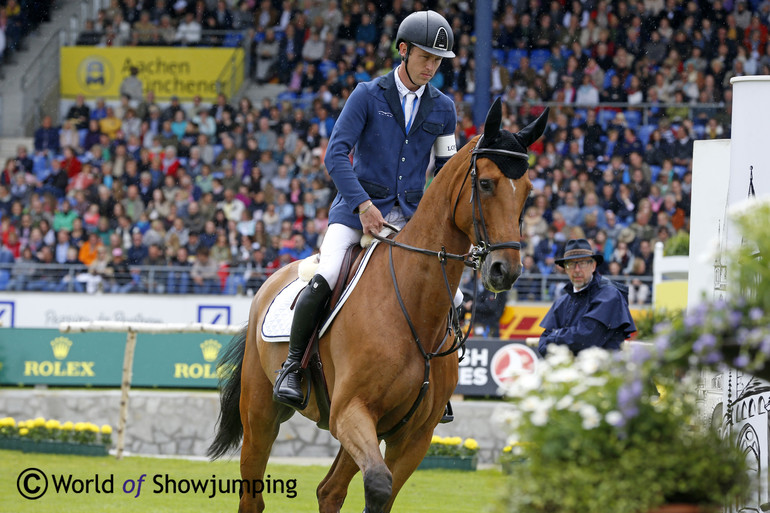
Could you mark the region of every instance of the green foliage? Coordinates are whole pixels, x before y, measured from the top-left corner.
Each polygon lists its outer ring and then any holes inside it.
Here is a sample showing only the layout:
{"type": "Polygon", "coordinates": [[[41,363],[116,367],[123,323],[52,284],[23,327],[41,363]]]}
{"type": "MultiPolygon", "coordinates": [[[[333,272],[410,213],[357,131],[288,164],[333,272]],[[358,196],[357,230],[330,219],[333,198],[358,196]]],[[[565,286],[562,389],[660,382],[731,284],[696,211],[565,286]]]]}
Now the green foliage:
{"type": "Polygon", "coordinates": [[[751,486],[743,453],[732,438],[723,439],[709,426],[699,426],[697,420],[696,373],[681,375],[668,372],[649,346],[636,346],[627,352],[613,353],[597,348],[586,349],[576,357],[564,346],[554,346],[540,363],[538,375],[519,377],[508,390],[516,407],[502,417],[523,447],[526,461],[512,469],[517,492],[504,500],[503,511],[519,513],[590,513],[594,512],[635,513],[673,502],[719,505],[744,497],[751,486]]]}
{"type": "Polygon", "coordinates": [[[637,330],[635,339],[643,341],[648,341],[652,339],[655,333],[655,327],[660,324],[673,322],[678,319],[682,318],[683,314],[682,310],[678,309],[670,310],[663,308],[661,309],[652,309],[644,311],[634,319],[637,330]]]}
{"type": "Polygon", "coordinates": [[[666,241],[664,248],[664,256],[689,256],[690,237],[689,233],[685,232],[684,230],[680,230],[676,234],[666,241]]]}

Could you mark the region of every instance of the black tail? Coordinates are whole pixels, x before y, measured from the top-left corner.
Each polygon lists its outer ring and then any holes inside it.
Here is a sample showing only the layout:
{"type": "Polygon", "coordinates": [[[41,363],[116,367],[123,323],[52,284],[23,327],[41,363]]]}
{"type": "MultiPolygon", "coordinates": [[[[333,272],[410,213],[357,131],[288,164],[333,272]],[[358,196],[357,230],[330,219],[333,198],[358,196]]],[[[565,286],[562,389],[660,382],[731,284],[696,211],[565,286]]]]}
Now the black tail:
{"type": "Polygon", "coordinates": [[[238,446],[243,434],[243,428],[240,417],[239,406],[241,387],[242,366],[248,329],[248,323],[232,340],[220,360],[218,367],[222,373],[219,385],[221,397],[221,408],[218,420],[218,429],[214,440],[207,451],[207,456],[213,460],[221,457],[238,446]]]}

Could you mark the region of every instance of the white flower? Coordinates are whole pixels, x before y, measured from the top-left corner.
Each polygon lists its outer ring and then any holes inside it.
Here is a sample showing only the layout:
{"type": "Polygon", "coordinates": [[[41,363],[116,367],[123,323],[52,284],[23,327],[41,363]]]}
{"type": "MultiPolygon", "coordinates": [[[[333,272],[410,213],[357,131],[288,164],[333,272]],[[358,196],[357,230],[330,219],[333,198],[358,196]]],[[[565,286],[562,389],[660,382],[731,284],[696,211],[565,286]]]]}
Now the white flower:
{"type": "Polygon", "coordinates": [[[524,398],[532,392],[540,389],[542,381],[539,375],[533,374],[525,374],[520,376],[515,380],[505,385],[504,388],[506,395],[515,398],[524,398]]]}
{"type": "Polygon", "coordinates": [[[583,420],[582,425],[584,429],[592,429],[600,425],[601,417],[597,410],[593,405],[589,404],[585,404],[578,410],[583,420]]]}
{"type": "Polygon", "coordinates": [[[501,427],[508,428],[511,430],[517,430],[522,418],[522,413],[519,409],[507,408],[497,408],[492,416],[492,421],[501,427]]]}
{"type": "Polygon", "coordinates": [[[583,382],[581,382],[576,385],[571,389],[569,393],[576,397],[580,396],[584,393],[589,389],[589,386],[583,382]]]}
{"type": "Polygon", "coordinates": [[[520,403],[520,407],[522,411],[529,412],[534,412],[538,410],[549,410],[553,405],[555,401],[551,398],[542,398],[535,396],[528,396],[520,403]]]}
{"type": "Polygon", "coordinates": [[[592,377],[587,377],[583,379],[583,384],[588,387],[595,388],[603,388],[607,383],[608,379],[605,377],[594,376],[592,377]]]}
{"type": "Polygon", "coordinates": [[[623,419],[622,414],[616,410],[612,410],[605,415],[605,419],[607,423],[613,426],[619,426],[623,419]]]}
{"type": "Polygon", "coordinates": [[[573,367],[565,367],[554,370],[551,374],[545,376],[546,381],[553,383],[569,383],[576,382],[580,381],[582,377],[578,370],[573,367]]]}
{"type": "Polygon", "coordinates": [[[734,219],[748,215],[755,215],[756,210],[770,206],[770,196],[766,195],[761,195],[757,198],[748,198],[730,206],[728,210],[728,217],[734,219]]]}
{"type": "Polygon", "coordinates": [[[580,352],[576,358],[575,363],[578,369],[583,373],[587,375],[591,375],[599,371],[610,360],[610,356],[607,350],[597,347],[591,347],[580,352]]]}
{"type": "Polygon", "coordinates": [[[573,404],[574,400],[574,398],[570,395],[566,395],[559,399],[554,407],[558,410],[564,410],[568,408],[573,404]]]}
{"type": "Polygon", "coordinates": [[[530,418],[531,423],[535,426],[543,426],[547,423],[548,419],[548,409],[539,409],[533,412],[530,418]]]}
{"type": "Polygon", "coordinates": [[[564,345],[549,344],[547,347],[546,362],[555,367],[569,364],[573,361],[573,357],[572,353],[568,347],[564,345]]]}

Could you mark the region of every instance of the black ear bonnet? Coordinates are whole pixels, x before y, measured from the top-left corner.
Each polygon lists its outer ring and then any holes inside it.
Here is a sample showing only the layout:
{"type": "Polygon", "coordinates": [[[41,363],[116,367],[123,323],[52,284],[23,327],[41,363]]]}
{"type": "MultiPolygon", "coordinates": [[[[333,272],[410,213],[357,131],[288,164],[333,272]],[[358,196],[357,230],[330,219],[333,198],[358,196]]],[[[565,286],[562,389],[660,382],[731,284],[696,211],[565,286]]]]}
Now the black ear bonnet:
{"type": "MultiPolygon", "coordinates": [[[[492,148],[516,152],[526,155],[529,146],[541,137],[546,128],[549,112],[548,108],[534,121],[517,133],[511,133],[501,128],[502,114],[501,101],[499,97],[493,104],[487,115],[483,138],[479,148],[492,148]]],[[[479,153],[478,158],[488,158],[498,167],[504,176],[511,179],[521,178],[528,169],[528,161],[523,158],[517,158],[502,154],[486,153],[479,153]]]]}

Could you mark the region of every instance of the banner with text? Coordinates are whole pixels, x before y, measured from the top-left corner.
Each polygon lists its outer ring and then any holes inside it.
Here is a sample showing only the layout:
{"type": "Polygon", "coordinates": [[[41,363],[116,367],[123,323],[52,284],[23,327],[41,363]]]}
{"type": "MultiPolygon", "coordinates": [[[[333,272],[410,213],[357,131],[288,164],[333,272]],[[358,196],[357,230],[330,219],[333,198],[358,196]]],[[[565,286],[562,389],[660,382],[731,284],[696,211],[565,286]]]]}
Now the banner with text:
{"type": "MultiPolygon", "coordinates": [[[[126,339],[126,333],[62,333],[56,330],[34,329],[5,329],[0,333],[0,385],[32,385],[93,386],[120,387],[126,339]]],[[[217,359],[231,337],[227,335],[199,334],[138,334],[133,365],[132,387],[145,387],[216,388],[218,381],[217,359]]]]}
{"type": "MultiPolygon", "coordinates": [[[[144,92],[154,91],[156,100],[162,101],[176,95],[182,101],[190,100],[198,94],[206,101],[214,101],[218,92],[216,82],[226,69],[241,66],[244,58],[243,50],[239,48],[179,48],[157,47],[106,48],[92,47],[62,47],[60,60],[61,94],[62,98],[74,98],[81,94],[90,100],[102,97],[109,99],[119,99],[120,83],[129,75],[131,66],[139,69],[138,78],[142,81],[144,92]]],[[[236,90],[241,85],[242,76],[235,85],[236,90]]]]}

